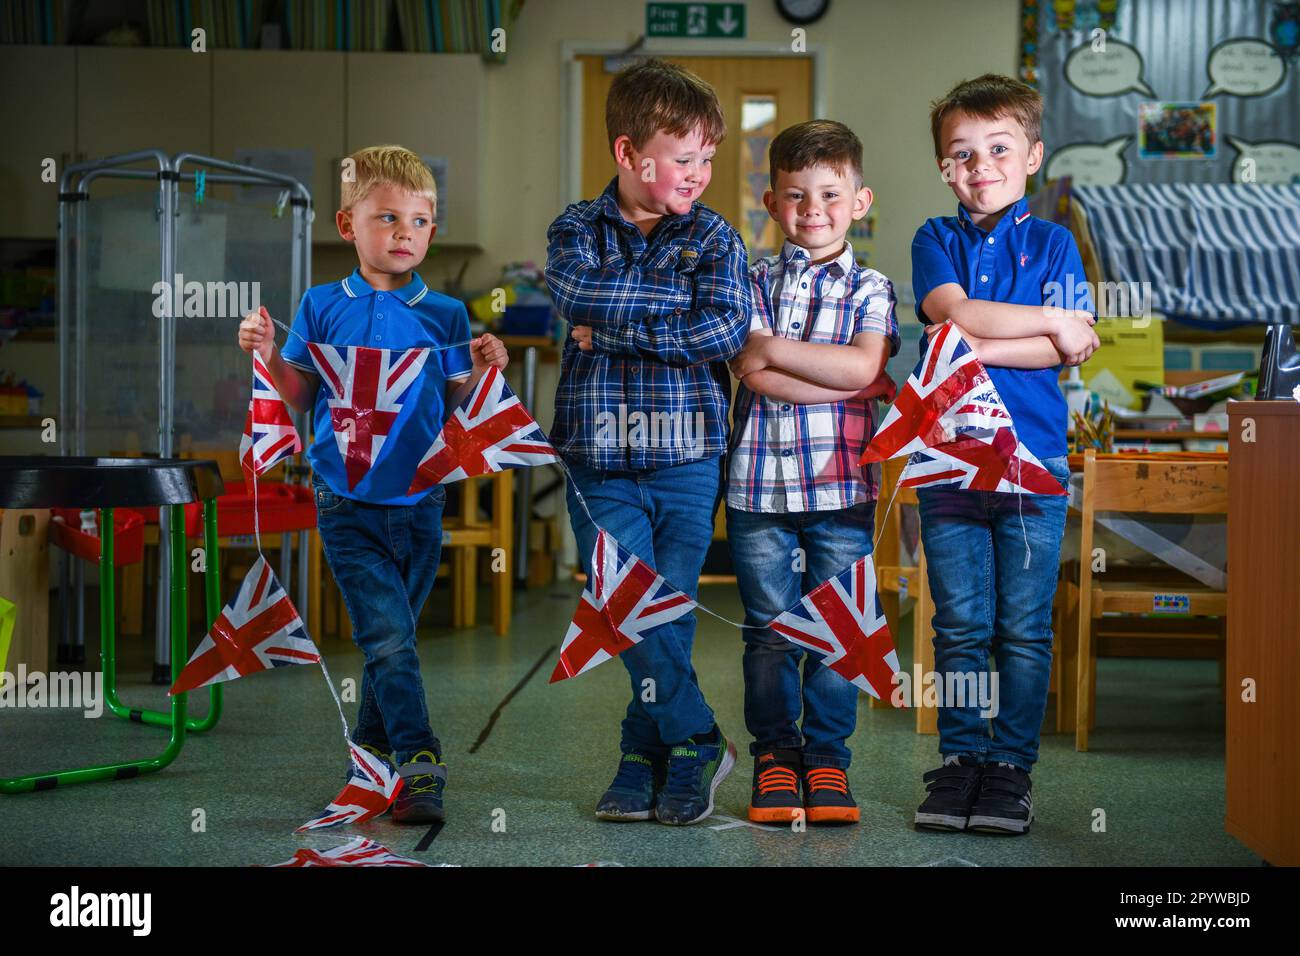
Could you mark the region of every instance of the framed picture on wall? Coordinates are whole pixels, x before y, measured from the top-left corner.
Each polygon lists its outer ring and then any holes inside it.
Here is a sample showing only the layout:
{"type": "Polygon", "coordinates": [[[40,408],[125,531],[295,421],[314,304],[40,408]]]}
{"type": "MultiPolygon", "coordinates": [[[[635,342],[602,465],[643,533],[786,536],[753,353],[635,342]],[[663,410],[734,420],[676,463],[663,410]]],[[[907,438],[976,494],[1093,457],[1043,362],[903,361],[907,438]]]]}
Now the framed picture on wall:
{"type": "Polygon", "coordinates": [[[1138,105],[1138,152],[1141,159],[1213,159],[1217,154],[1217,119],[1216,104],[1209,102],[1146,102],[1138,105]]]}

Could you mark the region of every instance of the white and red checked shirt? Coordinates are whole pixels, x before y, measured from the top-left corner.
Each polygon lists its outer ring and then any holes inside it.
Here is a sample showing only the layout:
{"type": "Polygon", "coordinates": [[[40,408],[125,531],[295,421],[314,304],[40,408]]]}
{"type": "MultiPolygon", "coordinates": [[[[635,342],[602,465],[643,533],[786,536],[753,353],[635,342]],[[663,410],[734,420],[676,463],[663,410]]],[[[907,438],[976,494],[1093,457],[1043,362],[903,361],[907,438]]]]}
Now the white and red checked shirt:
{"type": "MultiPolygon", "coordinates": [[[[746,511],[774,513],[844,509],[877,498],[878,477],[858,462],[874,431],[872,400],[857,399],[827,404],[798,405],[757,395],[741,384],[737,387],[729,461],[727,506],[746,511]]],[[[891,356],[900,349],[893,286],[883,274],[857,264],[847,241],[841,255],[831,261],[812,266],[806,250],[786,240],[779,255],[757,260],[750,268],[753,309],[750,330],[769,328],[774,335],[806,342],[849,345],[860,332],[877,332],[889,339],[891,356]]]]}

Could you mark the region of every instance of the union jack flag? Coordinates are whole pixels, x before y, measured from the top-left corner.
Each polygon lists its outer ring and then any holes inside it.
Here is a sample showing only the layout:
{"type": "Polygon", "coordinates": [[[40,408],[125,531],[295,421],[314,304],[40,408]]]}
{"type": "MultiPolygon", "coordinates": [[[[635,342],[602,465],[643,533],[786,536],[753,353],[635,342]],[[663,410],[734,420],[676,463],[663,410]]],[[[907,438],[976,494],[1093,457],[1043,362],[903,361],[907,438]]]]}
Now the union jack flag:
{"type": "Polygon", "coordinates": [[[318,817],[299,827],[295,832],[326,828],[348,823],[361,823],[379,816],[386,811],[396,798],[402,783],[397,773],[387,762],[349,741],[349,748],[353,761],[353,771],[343,789],[318,817]]]}
{"type": "Polygon", "coordinates": [[[508,386],[499,368],[491,367],[472,392],[454,411],[421,462],[407,494],[415,494],[430,487],[502,470],[508,467],[534,466],[560,460],[539,426],[508,386]]]}
{"type": "Polygon", "coordinates": [[[258,354],[254,351],[252,391],[240,446],[240,460],[245,474],[251,477],[260,476],[283,458],[302,451],[302,443],[286,405],[274,385],[267,368],[258,354]]]}
{"type": "Polygon", "coordinates": [[[321,851],[309,848],[296,850],[291,860],[271,866],[278,867],[373,867],[384,866],[427,867],[424,863],[396,855],[386,847],[364,837],[357,837],[332,849],[321,851]]]}
{"type": "Polygon", "coordinates": [[[341,348],[308,342],[308,351],[330,394],[328,402],[335,439],[344,462],[350,491],[354,490],[376,462],[386,439],[403,408],[403,401],[422,370],[430,351],[426,348],[414,348],[401,351],[354,346],[341,348]]]}
{"type": "Polygon", "coordinates": [[[169,691],[173,695],[215,683],[232,680],[272,667],[320,662],[319,654],[295,608],[265,559],[259,555],[243,581],[233,601],[225,606],[169,691]]]}
{"type": "Polygon", "coordinates": [[[884,700],[900,665],[876,587],[876,578],[872,557],[866,555],[837,575],[819,585],[801,599],[800,603],[771,622],[769,627],[792,642],[820,655],[822,663],[873,697],[884,700]]]}
{"type": "Polygon", "coordinates": [[[931,340],[926,355],[920,360],[885,417],[861,459],[861,465],[905,455],[911,456],[900,477],[900,486],[916,487],[955,484],[964,489],[1054,495],[1066,493],[1031,451],[1016,438],[1013,421],[988,373],[953,323],[945,322],[931,340]]]}
{"type": "Polygon", "coordinates": [[[560,650],[560,658],[550,678],[551,684],[580,674],[621,653],[642,640],[650,629],[677,619],[694,609],[696,602],[671,586],[649,566],[620,546],[614,537],[602,529],[598,534],[591,562],[591,575],[560,650]]]}
{"type": "Polygon", "coordinates": [[[955,484],[963,489],[1009,493],[1052,495],[1065,495],[1066,491],[1028,448],[1018,441],[1008,426],[997,430],[990,436],[971,433],[911,455],[899,478],[899,485],[903,487],[919,487],[955,484]]]}

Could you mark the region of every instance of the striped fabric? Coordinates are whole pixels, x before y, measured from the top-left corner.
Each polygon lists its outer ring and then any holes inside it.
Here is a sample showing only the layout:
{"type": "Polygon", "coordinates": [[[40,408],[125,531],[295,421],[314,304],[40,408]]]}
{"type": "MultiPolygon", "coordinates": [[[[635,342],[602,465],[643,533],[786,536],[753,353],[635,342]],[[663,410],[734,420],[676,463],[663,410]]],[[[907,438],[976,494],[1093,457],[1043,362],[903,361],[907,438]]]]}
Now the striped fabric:
{"type": "Polygon", "coordinates": [[[1132,185],[1077,187],[1072,191],[1086,211],[1106,282],[1149,283],[1150,310],[1170,317],[1217,322],[1300,323],[1300,185],[1278,186],[1234,184],[1137,184],[1132,185]]]}

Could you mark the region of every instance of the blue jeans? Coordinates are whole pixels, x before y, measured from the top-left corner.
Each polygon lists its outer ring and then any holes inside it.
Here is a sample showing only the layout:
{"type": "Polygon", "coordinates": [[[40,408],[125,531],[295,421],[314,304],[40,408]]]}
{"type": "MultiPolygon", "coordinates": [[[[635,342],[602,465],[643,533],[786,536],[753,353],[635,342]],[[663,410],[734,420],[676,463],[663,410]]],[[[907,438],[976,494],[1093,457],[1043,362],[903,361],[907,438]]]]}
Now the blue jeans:
{"type": "MultiPolygon", "coordinates": [[[[698,580],[713,533],[713,516],[718,503],[721,484],[721,460],[717,456],[650,471],[605,471],[569,461],[569,469],[596,522],[628,551],[656,570],[669,584],[696,599],[698,580]]],[[[631,678],[632,697],[622,724],[621,750],[658,754],[714,727],[714,714],[702,695],[691,660],[696,623],[693,612],[645,633],[644,639],[619,655],[631,678]],[[642,701],[648,686],[654,688],[653,701],[642,701]]],[[[598,530],[586,516],[570,482],[567,486],[568,509],[582,567],[590,575],[590,562],[598,530]]]]}
{"type": "Polygon", "coordinates": [[[774,514],[727,509],[728,538],[745,613],[743,668],[745,687],[745,721],[752,740],[749,753],[755,756],[773,749],[802,749],[805,766],[848,769],[852,755],[846,743],[856,727],[858,688],[822,664],[819,658],[764,626],[797,603],[809,591],[872,551],[873,506],[861,503],[850,508],[830,511],[774,514]],[[803,571],[797,571],[795,548],[803,549],[803,571]],[[799,664],[803,657],[803,676],[801,688],[799,664]],[[802,710],[802,736],[798,722],[802,710]]]}
{"type": "Polygon", "coordinates": [[[353,626],[353,640],[365,656],[358,718],[352,732],[353,742],[369,744],[384,753],[394,752],[399,765],[424,749],[440,755],[440,743],[431,730],[416,648],[416,624],[439,567],[442,536],[441,521],[446,491],[440,485],[414,506],[373,505],[338,496],[319,479],[313,476],[319,527],[325,556],[337,582],[353,626]]]}
{"type": "MultiPolygon", "coordinates": [[[[922,536],[935,610],[933,618],[936,674],[976,675],[988,673],[990,647],[997,665],[997,711],[990,730],[978,704],[940,707],[937,714],[941,755],[965,755],[982,762],[1004,761],[1028,772],[1036,761],[1049,687],[1052,653],[1051,609],[1059,575],[1059,556],[1067,509],[1066,497],[1004,494],[938,487],[918,489],[922,536]],[[1030,551],[1030,567],[1025,568],[1027,540],[1030,551]]],[[[1043,459],[1043,465],[1065,488],[1069,473],[1066,457],[1043,459]]]]}

